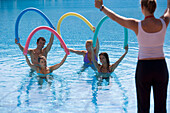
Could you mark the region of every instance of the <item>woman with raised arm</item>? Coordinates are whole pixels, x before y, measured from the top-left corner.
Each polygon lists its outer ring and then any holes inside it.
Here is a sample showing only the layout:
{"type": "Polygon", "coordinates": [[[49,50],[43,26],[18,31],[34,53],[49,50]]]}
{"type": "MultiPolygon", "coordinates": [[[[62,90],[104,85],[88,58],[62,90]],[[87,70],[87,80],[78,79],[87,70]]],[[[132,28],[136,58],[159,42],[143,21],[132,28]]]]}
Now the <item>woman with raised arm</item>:
{"type": "MultiPolygon", "coordinates": [[[[78,55],[79,55],[83,56],[84,60],[83,59],[84,63],[80,71],[81,72],[85,71],[86,68],[90,67],[94,70],[96,70],[96,69],[92,61],[91,52],[92,54],[91,48],[90,50],[91,46],[92,48],[93,42],[92,40],[87,40],[85,44],[85,46],[86,50],[77,50],[70,48],[68,48],[69,51],[78,55]]],[[[97,61],[98,59],[97,58],[99,51],[99,41],[97,37],[96,47],[94,49],[95,60],[97,61]]],[[[95,32],[95,31],[96,30],[92,31],[95,32]]],[[[61,46],[63,49],[62,45],[61,46]]],[[[95,30],[95,27],[94,28],[95,30]]]]}
{"type": "Polygon", "coordinates": [[[110,76],[112,72],[116,69],[119,64],[123,59],[127,53],[128,51],[128,45],[123,49],[125,49],[125,53],[113,64],[110,65],[110,62],[108,54],[105,52],[100,53],[99,56],[101,64],[102,65],[98,64],[98,63],[95,59],[93,49],[91,46],[92,56],[91,55],[92,59],[92,60],[94,64],[94,65],[98,72],[97,77],[98,79],[99,77],[98,81],[99,79],[101,83],[102,82],[104,78],[108,83],[109,85],[110,77],[112,76],[110,76]]]}
{"type": "Polygon", "coordinates": [[[52,77],[53,79],[52,72],[60,67],[65,61],[67,57],[67,54],[66,54],[60,63],[56,64],[52,66],[47,67],[47,61],[45,57],[46,56],[39,56],[38,61],[38,66],[34,64],[31,63],[26,54],[25,56],[27,64],[32,68],[30,69],[36,70],[38,77],[37,75],[38,79],[38,84],[41,85],[43,84],[43,79],[44,79],[49,83],[51,83],[52,77]]]}
{"type": "MultiPolygon", "coordinates": [[[[69,48],[68,49],[69,51],[77,54],[78,55],[82,55],[84,58],[84,63],[82,67],[81,72],[83,72],[86,68],[90,67],[94,70],[96,70],[96,69],[92,61],[92,57],[91,56],[92,52],[90,48],[92,47],[93,41],[91,40],[87,40],[85,45],[86,49],[87,50],[76,50],[69,48]]],[[[99,43],[97,38],[97,41],[96,46],[93,51],[94,53],[95,60],[98,61],[97,56],[98,56],[99,48],[99,43]]]]}
{"type": "Polygon", "coordinates": [[[109,17],[121,25],[134,31],[137,37],[139,46],[138,59],[135,78],[136,80],[137,101],[138,109],[138,113],[149,113],[150,105],[150,97],[151,87],[153,87],[154,99],[154,112],[157,113],[166,113],[166,106],[167,92],[168,80],[169,78],[167,66],[163,50],[163,46],[165,37],[166,30],[170,20],[170,0],[167,0],[167,8],[164,14],[159,19],[155,18],[154,13],[157,5],[156,0],[141,0],[141,10],[143,14],[145,17],[144,19],[140,21],[136,19],[122,17],[109,9],[105,6],[103,4],[103,0],[95,0],[95,7],[99,9],[103,12],[109,17]]]}

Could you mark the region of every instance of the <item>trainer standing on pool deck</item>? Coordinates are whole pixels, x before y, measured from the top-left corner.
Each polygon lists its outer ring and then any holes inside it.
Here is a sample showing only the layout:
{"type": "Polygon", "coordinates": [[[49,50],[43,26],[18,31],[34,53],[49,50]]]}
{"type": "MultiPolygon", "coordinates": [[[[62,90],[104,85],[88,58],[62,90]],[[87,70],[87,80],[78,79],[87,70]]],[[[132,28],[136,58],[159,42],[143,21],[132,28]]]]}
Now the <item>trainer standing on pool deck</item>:
{"type": "Polygon", "coordinates": [[[136,19],[128,18],[127,18],[120,16],[103,5],[103,0],[95,0],[95,7],[99,9],[103,12],[109,17],[121,25],[134,31],[137,36],[138,41],[139,45],[138,61],[136,71],[136,78],[135,76],[136,81],[137,101],[138,109],[138,113],[149,113],[150,105],[150,96],[151,86],[153,87],[154,99],[154,113],[166,113],[166,107],[167,89],[169,76],[163,50],[163,45],[167,26],[168,26],[170,19],[170,0],[167,0],[167,8],[164,14],[158,19],[154,18],[154,14],[156,7],[156,0],[141,0],[141,10],[145,17],[144,20],[140,21],[136,19]]]}

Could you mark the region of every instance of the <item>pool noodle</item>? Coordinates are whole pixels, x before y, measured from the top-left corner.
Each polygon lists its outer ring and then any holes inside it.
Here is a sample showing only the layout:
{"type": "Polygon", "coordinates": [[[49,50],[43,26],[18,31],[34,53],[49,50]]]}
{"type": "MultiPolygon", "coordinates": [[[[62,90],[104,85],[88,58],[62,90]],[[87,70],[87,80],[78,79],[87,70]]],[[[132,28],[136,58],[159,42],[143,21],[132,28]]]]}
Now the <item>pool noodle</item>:
{"type": "Polygon", "coordinates": [[[67,55],[69,55],[70,54],[68,49],[65,43],[61,37],[56,31],[49,27],[45,26],[40,26],[36,28],[29,34],[29,35],[27,39],[25,47],[23,53],[25,55],[27,55],[28,47],[31,39],[34,34],[38,31],[44,29],[49,31],[53,33],[59,40],[67,55]]]}
{"type": "Polygon", "coordinates": [[[61,36],[60,29],[61,23],[63,20],[65,18],[69,16],[75,16],[79,18],[85,22],[90,28],[93,32],[94,31],[94,27],[93,26],[86,18],[81,15],[77,13],[71,12],[64,14],[59,20],[57,26],[57,31],[61,36]]]}
{"type": "Polygon", "coordinates": [[[93,38],[93,47],[95,47],[96,46],[97,36],[100,28],[104,21],[110,17],[106,16],[102,18],[98,24],[95,31],[93,38]]]}
{"type": "Polygon", "coordinates": [[[47,22],[48,23],[50,27],[54,29],[54,27],[48,18],[43,12],[38,9],[34,8],[28,8],[24,10],[23,10],[17,18],[15,25],[15,38],[17,39],[17,43],[19,43],[18,29],[19,23],[20,20],[23,14],[29,11],[34,11],[41,15],[47,22]]]}
{"type": "MultiPolygon", "coordinates": [[[[97,36],[100,28],[104,21],[108,19],[109,17],[108,16],[104,16],[100,21],[97,26],[93,37],[93,47],[95,47],[96,46],[97,36]]],[[[128,32],[127,28],[124,28],[124,48],[128,43],[128,32]]]]}
{"type": "Polygon", "coordinates": [[[124,49],[128,44],[128,29],[126,28],[124,28],[124,49]]]}

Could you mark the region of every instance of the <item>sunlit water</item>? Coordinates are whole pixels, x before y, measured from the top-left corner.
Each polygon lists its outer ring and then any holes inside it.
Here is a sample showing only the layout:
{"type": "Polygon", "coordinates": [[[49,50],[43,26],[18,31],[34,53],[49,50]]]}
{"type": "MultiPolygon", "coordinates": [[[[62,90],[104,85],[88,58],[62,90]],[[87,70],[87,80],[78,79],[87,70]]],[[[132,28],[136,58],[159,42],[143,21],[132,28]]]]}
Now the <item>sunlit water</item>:
{"type": "MultiPolygon", "coordinates": [[[[30,7],[34,7],[39,9],[44,12],[56,27],[59,19],[62,15],[68,12],[76,12],[84,16],[95,26],[96,26],[104,14],[94,7],[94,0],[27,0],[1,0],[0,3],[0,73],[0,109],[1,113],[13,112],[14,113],[22,112],[45,113],[60,113],[64,112],[75,113],[134,113],[137,111],[135,82],[135,71],[138,53],[138,46],[135,34],[129,30],[129,49],[128,53],[112,75],[110,85],[107,85],[106,81],[103,81],[102,85],[98,86],[98,81],[95,76],[95,72],[89,68],[85,72],[79,73],[79,72],[83,63],[83,58],[75,54],[71,53],[68,57],[64,65],[54,72],[54,79],[52,84],[50,87],[45,81],[41,89],[37,82],[36,75],[35,73],[31,78],[29,74],[30,69],[26,63],[25,58],[22,53],[14,42],[15,34],[14,28],[17,17],[23,9],[30,7]]],[[[113,63],[124,53],[123,44],[123,28],[119,25],[109,19],[104,22],[98,34],[100,45],[100,52],[107,52],[109,55],[111,63],[113,63]]],[[[79,50],[85,50],[85,40],[92,39],[93,34],[85,23],[76,17],[69,17],[64,19],[61,25],[61,34],[65,42],[69,48],[73,48],[79,50]]],[[[121,1],[113,0],[105,0],[104,4],[119,14],[127,17],[131,17],[139,19],[143,19],[143,16],[140,10],[140,5],[138,0],[125,0],[121,1]]],[[[27,38],[29,34],[35,27],[43,25],[49,26],[41,16],[34,12],[27,12],[21,19],[19,27],[19,35],[21,39],[21,43],[24,47],[27,38]]],[[[55,38],[52,48],[48,55],[48,67],[61,61],[65,53],[60,47],[58,39],[55,38]]],[[[48,44],[49,41],[50,32],[42,30],[36,33],[32,39],[29,48],[36,48],[36,41],[37,37],[42,36],[46,38],[48,44]]],[[[164,48],[168,68],[170,69],[170,51],[169,47],[170,43],[169,38],[170,34],[168,26],[164,48]]],[[[163,13],[166,7],[166,0],[158,0],[158,7],[156,11],[156,17],[160,17],[163,13]]],[[[168,88],[167,107],[168,112],[170,112],[170,88],[168,88]]],[[[151,113],[153,113],[153,100],[151,97],[151,113]]]]}

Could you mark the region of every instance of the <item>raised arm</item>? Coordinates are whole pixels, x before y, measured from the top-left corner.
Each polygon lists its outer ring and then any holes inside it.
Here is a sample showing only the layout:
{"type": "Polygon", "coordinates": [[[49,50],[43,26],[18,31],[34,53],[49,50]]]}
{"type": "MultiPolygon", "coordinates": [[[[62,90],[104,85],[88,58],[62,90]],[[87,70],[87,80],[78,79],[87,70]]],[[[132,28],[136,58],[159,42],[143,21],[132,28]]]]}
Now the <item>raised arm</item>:
{"type": "Polygon", "coordinates": [[[105,6],[103,4],[103,0],[99,1],[100,0],[95,0],[95,7],[99,9],[100,9],[100,11],[104,12],[107,16],[121,25],[132,30],[137,34],[138,32],[138,20],[130,18],[126,18],[119,15],[109,9],[105,6]]]}
{"type": "MultiPolygon", "coordinates": [[[[82,50],[75,50],[71,48],[68,48],[69,51],[73,53],[77,53],[76,54],[85,56],[86,52],[82,50]]],[[[63,48],[61,44],[60,42],[61,49],[62,48],[63,48]]]]}
{"type": "MultiPolygon", "coordinates": [[[[15,37],[15,42],[19,47],[22,52],[24,51],[24,47],[19,43],[17,43],[17,39],[15,37]]],[[[31,54],[31,50],[29,49],[27,53],[30,55],[31,54]]],[[[19,39],[20,41],[20,38],[19,39]]]]}
{"type": "Polygon", "coordinates": [[[55,65],[48,67],[52,70],[50,71],[53,71],[57,69],[62,65],[63,65],[63,64],[65,61],[67,57],[67,54],[65,54],[65,55],[61,62],[55,65]]]}
{"type": "Polygon", "coordinates": [[[110,69],[112,73],[123,59],[127,53],[128,51],[128,44],[125,48],[125,52],[115,63],[110,66],[110,69]]]}
{"type": "Polygon", "coordinates": [[[164,14],[162,14],[164,15],[159,18],[165,19],[164,20],[166,24],[166,26],[168,26],[170,19],[170,0],[167,0],[167,9],[166,9],[164,14]]]}
{"type": "Polygon", "coordinates": [[[99,41],[97,37],[96,47],[95,48],[95,52],[96,58],[98,55],[100,46],[99,48],[99,41]]]}
{"type": "Polygon", "coordinates": [[[45,48],[44,48],[47,54],[49,52],[52,46],[54,39],[54,35],[55,34],[51,33],[50,41],[49,42],[45,48]]]}
{"type": "Polygon", "coordinates": [[[71,48],[68,48],[70,52],[77,53],[75,54],[81,55],[85,55],[85,51],[81,50],[75,50],[71,48]]]}
{"type": "MultiPolygon", "coordinates": [[[[99,45],[99,41],[97,36],[96,46],[94,50],[95,50],[95,55],[98,56],[100,46],[99,45]]],[[[93,33],[95,33],[96,28],[94,27],[92,28],[94,29],[93,33]]]]}
{"type": "Polygon", "coordinates": [[[92,56],[92,60],[95,67],[95,68],[99,71],[100,64],[98,64],[95,58],[94,50],[91,45],[92,56]]]}
{"type": "Polygon", "coordinates": [[[29,66],[34,70],[38,69],[37,68],[34,64],[31,63],[27,56],[28,55],[25,55],[26,61],[29,66]]]}

